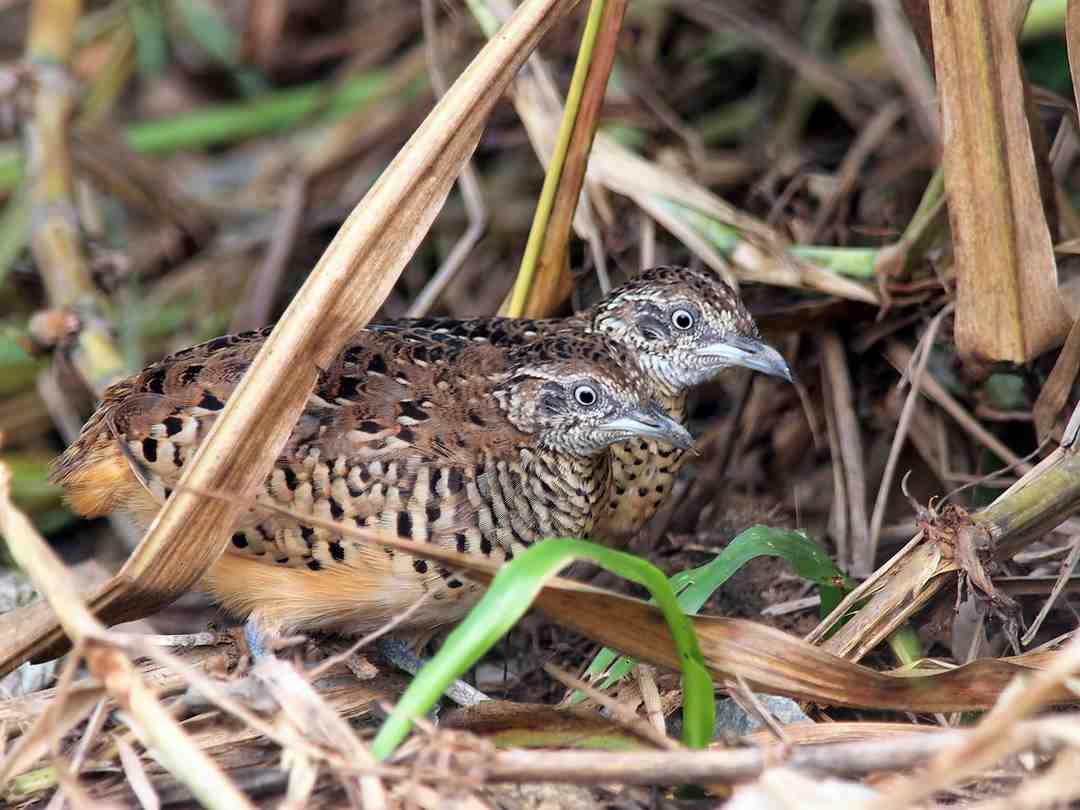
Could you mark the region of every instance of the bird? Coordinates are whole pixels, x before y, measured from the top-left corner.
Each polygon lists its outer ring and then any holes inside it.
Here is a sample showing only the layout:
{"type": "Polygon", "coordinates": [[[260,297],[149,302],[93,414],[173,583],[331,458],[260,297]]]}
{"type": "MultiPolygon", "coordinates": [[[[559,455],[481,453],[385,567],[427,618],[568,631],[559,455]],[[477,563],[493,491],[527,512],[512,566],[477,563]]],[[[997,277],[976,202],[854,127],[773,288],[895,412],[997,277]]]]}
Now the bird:
{"type": "MultiPolygon", "coordinates": [[[[430,590],[430,596],[402,628],[433,629],[458,620],[479,597],[479,588],[432,561],[304,522],[296,513],[381,532],[505,563],[539,540],[554,536],[588,536],[610,489],[613,444],[652,439],[684,450],[693,444],[689,432],[656,402],[627,351],[603,335],[560,332],[506,347],[418,327],[410,329],[360,331],[318,377],[317,385],[254,503],[236,526],[226,550],[197,585],[231,613],[247,620],[248,640],[315,631],[371,632],[405,611],[430,590]],[[289,508],[294,515],[258,508],[262,505],[289,508]]],[[[52,472],[74,510],[89,517],[124,509],[146,523],[157,513],[269,333],[269,329],[218,338],[175,353],[111,387],[77,439],[58,459],[52,472]]]]}
{"type": "MultiPolygon", "coordinates": [[[[648,268],[615,289],[593,306],[571,317],[542,319],[516,319],[496,316],[460,319],[437,317],[387,320],[368,326],[375,331],[399,333],[419,328],[501,346],[515,346],[559,334],[602,334],[619,345],[629,356],[657,402],[681,425],[687,422],[687,396],[692,388],[717,378],[727,367],[742,367],[793,382],[792,372],[782,355],[764,341],[749,310],[736,291],[709,270],[665,265],[648,268]]],[[[687,451],[654,438],[641,437],[611,446],[612,481],[609,496],[592,531],[592,539],[618,547],[627,545],[668,497],[687,451]]]]}

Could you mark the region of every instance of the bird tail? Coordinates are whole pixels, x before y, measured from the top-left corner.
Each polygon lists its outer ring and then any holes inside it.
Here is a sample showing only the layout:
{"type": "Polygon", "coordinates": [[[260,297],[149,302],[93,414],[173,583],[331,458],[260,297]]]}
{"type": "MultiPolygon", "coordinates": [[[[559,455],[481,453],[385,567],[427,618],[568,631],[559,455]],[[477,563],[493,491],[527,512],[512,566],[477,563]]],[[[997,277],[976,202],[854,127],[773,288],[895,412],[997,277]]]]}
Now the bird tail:
{"type": "Polygon", "coordinates": [[[65,489],[65,500],[73,511],[87,517],[98,517],[120,509],[126,510],[143,519],[149,519],[158,511],[160,504],[145,485],[145,476],[140,474],[137,463],[109,424],[110,411],[103,408],[84,427],[78,439],[67,448],[52,464],[49,480],[65,489]]]}

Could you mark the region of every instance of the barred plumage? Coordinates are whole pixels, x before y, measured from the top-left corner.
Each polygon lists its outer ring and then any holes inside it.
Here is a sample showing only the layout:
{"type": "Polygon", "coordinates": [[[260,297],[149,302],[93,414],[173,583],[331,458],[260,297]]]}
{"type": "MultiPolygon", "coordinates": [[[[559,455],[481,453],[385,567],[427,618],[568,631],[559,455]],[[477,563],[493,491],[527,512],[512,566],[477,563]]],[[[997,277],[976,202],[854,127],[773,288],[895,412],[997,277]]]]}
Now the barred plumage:
{"type": "MultiPolygon", "coordinates": [[[[688,447],[689,435],[653,402],[624,351],[601,336],[556,335],[507,349],[418,328],[391,332],[363,331],[321,375],[305,410],[258,497],[259,502],[503,561],[540,539],[554,535],[588,536],[609,490],[611,443],[654,435],[688,447]]],[[[254,507],[235,530],[230,547],[202,584],[234,613],[256,615],[279,630],[325,628],[372,629],[409,606],[426,590],[435,596],[411,623],[428,627],[456,620],[474,599],[477,591],[434,563],[254,507]]],[[[78,511],[93,515],[121,507],[149,519],[163,502],[262,343],[266,330],[217,339],[178,353],[111,388],[78,441],[61,458],[54,473],[78,511]]]]}

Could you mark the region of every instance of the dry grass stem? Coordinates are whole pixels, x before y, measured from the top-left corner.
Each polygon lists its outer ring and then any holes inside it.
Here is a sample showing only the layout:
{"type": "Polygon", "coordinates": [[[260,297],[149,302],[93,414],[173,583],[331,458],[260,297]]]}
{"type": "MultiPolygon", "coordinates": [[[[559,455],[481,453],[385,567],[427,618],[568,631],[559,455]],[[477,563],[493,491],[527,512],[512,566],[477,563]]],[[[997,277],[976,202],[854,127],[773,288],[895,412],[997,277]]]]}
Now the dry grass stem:
{"type": "Polygon", "coordinates": [[[262,328],[271,320],[271,308],[280,283],[302,225],[307,201],[307,177],[295,172],[286,182],[282,195],[278,224],[258,271],[250,275],[247,288],[233,316],[229,331],[240,332],[262,328]]]}
{"type": "Polygon", "coordinates": [[[843,472],[847,514],[844,521],[848,528],[847,546],[850,556],[850,568],[854,576],[864,577],[873,570],[873,558],[867,556],[870,550],[868,520],[866,509],[867,495],[862,438],[855,411],[851,382],[844,346],[839,336],[832,331],[822,335],[822,387],[827,405],[826,416],[831,421],[830,436],[834,434],[840,456],[833,461],[843,472]]]}
{"type": "MultiPolygon", "coordinates": [[[[425,316],[460,269],[485,232],[488,222],[488,213],[475,169],[470,161],[464,166],[458,181],[458,186],[469,223],[468,228],[454,244],[440,267],[410,305],[405,316],[416,318],[425,316]]],[[[437,97],[443,96],[448,88],[438,49],[434,0],[422,0],[421,5],[425,50],[431,82],[437,97]]]]}
{"type": "MultiPolygon", "coordinates": [[[[922,392],[950,415],[968,434],[1012,467],[1026,473],[1034,468],[1013,452],[1000,440],[984,427],[931,375],[924,375],[921,384],[922,392]]],[[[912,365],[912,351],[902,344],[891,340],[886,346],[885,355],[891,364],[902,374],[907,374],[912,365]]]]}
{"type": "MultiPolygon", "coordinates": [[[[107,691],[127,713],[129,724],[145,746],[156,750],[159,761],[190,789],[195,796],[208,807],[252,808],[251,804],[233,785],[214,762],[191,743],[190,739],[142,681],[128,658],[106,642],[99,641],[105,631],[78,599],[76,589],[66,569],[25,517],[10,501],[8,470],[0,465],[0,528],[7,539],[9,548],[56,612],[67,633],[81,644],[88,668],[104,683],[107,691]]],[[[17,759],[10,756],[0,771],[0,785],[14,775],[10,769],[17,759]]],[[[39,722],[51,719],[46,713],[39,722]]]]}
{"type": "Polygon", "coordinates": [[[613,720],[634,734],[661,750],[681,750],[683,746],[668,736],[663,728],[657,728],[650,720],[640,717],[634,709],[609,696],[568,672],[549,662],[544,664],[544,671],[551,677],[569,689],[580,692],[587,698],[606,710],[613,720]]]}
{"type": "Polygon", "coordinates": [[[860,107],[859,89],[834,68],[806,50],[778,26],[764,19],[752,17],[746,10],[712,5],[696,0],[680,0],[679,4],[686,13],[703,24],[717,31],[733,29],[748,37],[760,46],[788,64],[803,80],[809,83],[857,128],[865,124],[866,115],[860,107]]]}
{"type": "Polygon", "coordinates": [[[817,241],[828,224],[843,203],[856,190],[862,169],[871,155],[892,132],[903,114],[905,108],[898,100],[886,105],[875,113],[853,142],[838,171],[836,186],[823,202],[814,221],[809,241],[817,241]]]}
{"type": "Polygon", "coordinates": [[[1080,536],[1073,538],[1071,547],[1066,558],[1062,563],[1059,575],[1054,582],[1053,587],[1035,619],[1021,638],[1021,644],[1026,646],[1032,643],[1051,609],[1070,583],[1070,577],[1080,559],[1080,536]]]}
{"type": "Polygon", "coordinates": [[[1057,275],[1050,235],[1041,198],[1025,100],[1025,85],[1020,66],[1016,38],[1029,2],[1018,0],[987,3],[982,0],[933,0],[930,4],[936,74],[945,122],[943,162],[957,270],[956,343],[961,355],[978,360],[1024,362],[1062,343],[1071,324],[1057,290],[1057,275]]]}
{"type": "Polygon", "coordinates": [[[941,125],[937,110],[937,101],[929,67],[910,28],[904,19],[898,0],[871,0],[875,18],[875,28],[884,53],[892,66],[899,82],[907,97],[913,115],[926,139],[932,143],[941,144],[941,125]]]}
{"type": "MultiPolygon", "coordinates": [[[[605,0],[599,21],[591,59],[586,72],[578,109],[571,130],[564,164],[560,173],[551,212],[551,217],[545,230],[536,266],[536,275],[529,290],[526,304],[521,314],[527,317],[541,317],[551,315],[568,296],[572,288],[569,263],[569,250],[571,231],[578,207],[584,198],[582,192],[591,151],[599,120],[628,0],[605,0]]],[[[593,224],[589,229],[590,242],[601,242],[593,224]]]]}
{"type": "Polygon", "coordinates": [[[99,393],[124,373],[124,361],[113,342],[105,314],[107,309],[93,282],[81,238],[74,198],[73,162],[69,146],[69,128],[75,104],[75,84],[67,69],[75,43],[75,29],[84,5],[80,0],[35,0],[27,38],[27,61],[35,66],[35,84],[31,115],[24,125],[22,136],[26,156],[27,200],[30,210],[30,247],[47,292],[51,308],[69,311],[77,320],[73,344],[65,350],[89,387],[99,393]]]}
{"type": "Polygon", "coordinates": [[[871,562],[875,560],[889,494],[899,460],[915,411],[932,348],[942,321],[951,312],[952,307],[948,304],[931,321],[915,350],[916,366],[909,381],[910,387],[902,409],[881,480],[870,523],[868,542],[869,547],[868,556],[871,562]]]}

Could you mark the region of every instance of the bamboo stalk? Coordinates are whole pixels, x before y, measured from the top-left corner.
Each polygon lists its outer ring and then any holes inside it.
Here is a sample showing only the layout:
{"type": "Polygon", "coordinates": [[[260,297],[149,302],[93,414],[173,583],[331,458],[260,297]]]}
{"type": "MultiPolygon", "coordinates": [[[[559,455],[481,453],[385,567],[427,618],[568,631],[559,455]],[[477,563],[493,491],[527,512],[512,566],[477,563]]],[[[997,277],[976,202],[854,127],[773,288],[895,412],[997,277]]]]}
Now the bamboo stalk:
{"type": "Polygon", "coordinates": [[[33,5],[27,41],[27,60],[34,66],[35,86],[30,117],[24,124],[22,136],[27,175],[27,200],[30,210],[30,248],[45,286],[51,308],[73,310],[78,316],[79,330],[72,347],[65,347],[86,383],[98,394],[124,373],[124,362],[109,333],[106,303],[95,290],[81,241],[77,214],[73,199],[73,166],[69,148],[69,125],[74,105],[74,87],[67,69],[74,43],[74,30],[83,6],[79,0],[39,0],[33,5]]]}

